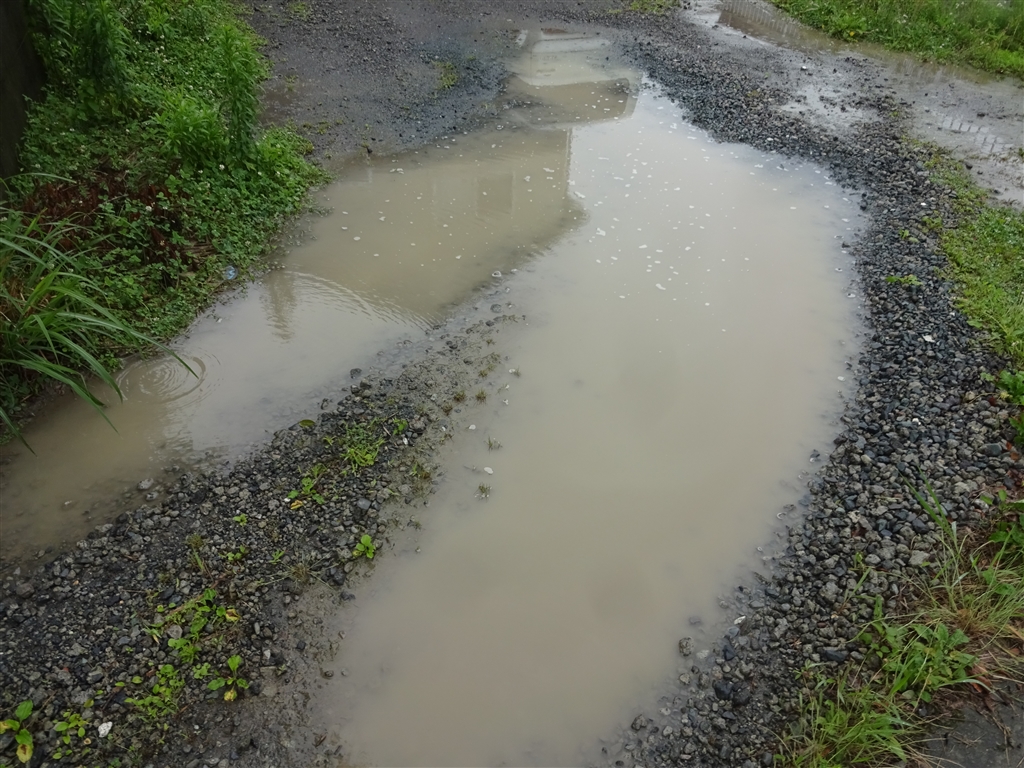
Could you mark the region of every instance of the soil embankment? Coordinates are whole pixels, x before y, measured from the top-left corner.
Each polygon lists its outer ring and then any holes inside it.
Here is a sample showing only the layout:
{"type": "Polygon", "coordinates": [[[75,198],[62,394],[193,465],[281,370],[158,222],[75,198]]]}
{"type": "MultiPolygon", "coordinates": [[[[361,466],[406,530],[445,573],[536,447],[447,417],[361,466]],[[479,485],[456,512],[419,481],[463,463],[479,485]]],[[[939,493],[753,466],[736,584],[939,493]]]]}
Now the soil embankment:
{"type": "MultiPolygon", "coordinates": [[[[937,531],[911,498],[906,478],[927,477],[954,521],[978,516],[980,491],[996,487],[1018,491],[1024,467],[1006,447],[1005,414],[984,395],[981,373],[1000,368],[954,305],[929,217],[955,218],[949,197],[931,182],[925,164],[931,152],[905,141],[907,104],[888,86],[884,69],[862,58],[793,54],[686,19],[605,14],[608,4],[538,3],[407,2],[258,3],[250,22],[266,38],[275,73],[268,85],[267,120],[289,120],[312,140],[326,162],[360,152],[387,153],[489,120],[502,110],[500,57],[513,50],[518,30],[533,25],[585,25],[613,38],[685,109],[690,120],[716,137],[819,163],[839,181],[861,190],[868,229],[850,248],[857,261],[866,330],[860,357],[849,366],[858,386],[830,455],[811,455],[816,472],[790,526],[774,580],[742,585],[722,603],[740,621],[719,634],[680,640],[683,671],[677,691],[651,706],[605,745],[610,765],[770,766],[774,739],[793,715],[800,684],[794,673],[810,662],[836,666],[863,654],[854,637],[878,598],[894,609],[909,577],[928,568],[940,546],[937,531]],[[828,82],[830,95],[808,105],[809,84],[828,82]],[[915,274],[917,286],[885,280],[915,274]]],[[[180,478],[158,504],[128,511],[67,552],[45,553],[3,582],[0,670],[3,714],[26,697],[34,701],[38,754],[50,754],[58,742],[52,726],[74,714],[91,724],[112,723],[113,739],[100,742],[100,753],[153,752],[152,765],[341,765],[345,755],[326,754],[302,710],[334,643],[320,618],[325,607],[353,597],[356,548],[368,535],[374,548],[386,540],[385,518],[404,519],[429,499],[433,451],[457,419],[440,408],[476,374],[509,317],[482,318],[470,311],[362,379],[359,373],[313,423],[299,424],[230,469],[180,478]],[[197,681],[161,670],[178,659],[194,619],[226,610],[200,627],[201,639],[239,657],[248,688],[236,702],[202,701],[208,679],[233,675],[226,666],[197,681]],[[333,468],[330,504],[312,503],[325,489],[313,467],[333,468]],[[148,722],[132,723],[130,698],[150,700],[148,722]],[[348,451],[369,445],[379,451],[370,466],[348,451]]]]}

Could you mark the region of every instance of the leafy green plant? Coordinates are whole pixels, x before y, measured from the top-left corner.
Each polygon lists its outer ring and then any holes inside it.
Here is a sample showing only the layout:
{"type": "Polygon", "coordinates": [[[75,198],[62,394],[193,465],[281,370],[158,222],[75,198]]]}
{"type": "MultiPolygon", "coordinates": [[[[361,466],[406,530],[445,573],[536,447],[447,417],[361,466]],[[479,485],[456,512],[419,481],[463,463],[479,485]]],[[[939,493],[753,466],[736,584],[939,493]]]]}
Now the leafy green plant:
{"type": "Polygon", "coordinates": [[[240,545],[237,549],[228,551],[224,553],[225,560],[230,564],[240,563],[246,556],[249,550],[245,545],[240,545]]]}
{"type": "Polygon", "coordinates": [[[631,0],[628,9],[634,12],[658,15],[663,15],[680,6],[680,0],[631,0]]]}
{"type": "Polygon", "coordinates": [[[342,445],[342,457],[346,464],[345,472],[357,472],[362,469],[372,466],[376,462],[380,449],[384,444],[384,438],[376,434],[379,424],[375,420],[368,425],[360,424],[351,424],[346,427],[342,445]]]}
{"type": "MultiPolygon", "coordinates": [[[[58,742],[65,746],[57,749],[51,756],[58,761],[65,756],[70,756],[72,752],[71,746],[74,739],[82,740],[86,738],[86,727],[88,723],[78,712],[66,711],[62,714],[63,719],[55,723],[54,728],[58,735],[58,742]]],[[[92,706],[92,700],[88,700],[84,706],[92,706]]]]}
{"type": "Polygon", "coordinates": [[[887,674],[890,694],[910,701],[915,709],[921,702],[931,702],[934,695],[939,689],[970,682],[977,683],[966,671],[977,661],[977,657],[960,649],[969,642],[968,636],[960,629],[951,630],[941,622],[932,626],[914,622],[904,625],[892,624],[883,617],[881,598],[877,598],[874,619],[861,637],[882,662],[882,670],[887,674]]]}
{"type": "Polygon", "coordinates": [[[29,700],[25,700],[19,704],[14,713],[14,717],[0,722],[0,735],[9,731],[14,734],[14,740],[17,745],[16,750],[16,755],[20,762],[27,764],[32,757],[34,749],[34,740],[32,734],[23,726],[33,712],[33,703],[29,700]]]}
{"type": "Polygon", "coordinates": [[[241,527],[245,527],[248,522],[248,518],[246,514],[242,513],[232,517],[232,520],[237,523],[241,527]]]}
{"type": "MultiPolygon", "coordinates": [[[[155,675],[156,679],[146,696],[127,698],[126,702],[136,707],[144,719],[154,721],[164,718],[177,712],[179,697],[186,683],[180,673],[172,664],[163,664],[157,668],[155,675]]],[[[131,679],[134,684],[143,684],[143,679],[138,676],[131,679]]]]}
{"type": "Polygon", "coordinates": [[[488,498],[491,493],[491,485],[481,483],[478,487],[478,493],[477,495],[481,498],[488,498]]]}
{"type": "Polygon", "coordinates": [[[294,510],[305,503],[301,500],[308,498],[313,500],[322,505],[325,501],[324,497],[317,489],[318,484],[326,472],[326,467],[321,464],[315,464],[300,480],[300,489],[293,490],[288,494],[287,498],[293,502],[291,506],[294,510]]]}
{"type": "Polygon", "coordinates": [[[224,701],[231,701],[235,700],[238,694],[238,690],[243,690],[249,687],[249,682],[237,674],[242,662],[241,656],[237,655],[233,655],[227,661],[227,665],[229,670],[228,674],[216,678],[208,683],[207,688],[212,691],[216,691],[226,687],[223,697],[224,701]]]}
{"type": "Polygon", "coordinates": [[[357,557],[365,555],[367,559],[373,559],[376,552],[376,548],[370,535],[364,534],[356,545],[354,551],[354,556],[357,557]]]}
{"type": "Polygon", "coordinates": [[[408,419],[400,418],[395,418],[391,420],[395,429],[395,433],[400,435],[404,433],[407,429],[409,425],[408,419]]]}

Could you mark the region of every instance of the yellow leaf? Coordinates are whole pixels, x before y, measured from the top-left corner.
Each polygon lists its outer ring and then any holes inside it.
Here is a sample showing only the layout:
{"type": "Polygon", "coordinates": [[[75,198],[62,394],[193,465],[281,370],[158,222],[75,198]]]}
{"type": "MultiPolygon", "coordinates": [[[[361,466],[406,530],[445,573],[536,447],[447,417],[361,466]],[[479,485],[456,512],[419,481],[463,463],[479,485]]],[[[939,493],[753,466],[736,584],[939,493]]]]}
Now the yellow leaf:
{"type": "Polygon", "coordinates": [[[224,700],[229,702],[235,700],[237,696],[237,692],[235,688],[231,688],[225,692],[224,696],[224,700]]]}
{"type": "Polygon", "coordinates": [[[19,760],[23,763],[28,763],[32,756],[33,752],[33,746],[30,744],[19,744],[16,753],[19,760]]]}

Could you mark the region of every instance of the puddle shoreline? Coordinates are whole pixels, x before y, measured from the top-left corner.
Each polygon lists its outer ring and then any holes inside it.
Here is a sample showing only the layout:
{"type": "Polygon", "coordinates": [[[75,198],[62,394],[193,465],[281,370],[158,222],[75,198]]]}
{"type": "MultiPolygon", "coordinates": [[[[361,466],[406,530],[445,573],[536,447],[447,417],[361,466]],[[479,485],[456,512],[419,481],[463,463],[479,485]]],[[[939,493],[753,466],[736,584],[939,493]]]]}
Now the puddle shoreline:
{"type": "MultiPolygon", "coordinates": [[[[778,543],[783,554],[767,585],[741,579],[742,587],[723,597],[723,609],[747,617],[733,629],[708,627],[703,658],[679,657],[687,680],[643,708],[620,735],[604,734],[607,763],[653,766],[691,758],[709,766],[742,766],[771,750],[773,734],[786,725],[786,704],[796,696],[792,671],[816,658],[830,664],[858,650],[851,640],[860,617],[842,600],[856,553],[876,557],[883,569],[864,585],[886,599],[916,570],[911,552],[926,553],[937,544],[925,520],[923,533],[899,474],[899,465],[928,471],[943,461],[955,475],[935,480],[952,513],[969,520],[977,486],[1004,482],[1010,457],[984,457],[980,446],[1000,442],[1000,434],[982,425],[987,402],[969,396],[979,388],[978,373],[998,363],[975,347],[976,334],[952,308],[946,287],[930,271],[942,262],[927,242],[911,245],[898,236],[901,228],[916,227],[924,201],[930,211],[946,212],[950,203],[916,173],[921,156],[899,143],[900,126],[887,122],[892,101],[874,94],[862,96],[859,106],[881,116],[878,124],[861,129],[852,146],[836,141],[798,117],[768,110],[756,94],[764,80],[747,71],[756,62],[739,55],[739,61],[710,61],[692,43],[709,44],[705,33],[677,24],[653,31],[644,21],[635,28],[652,49],[634,51],[652,76],[686,107],[692,120],[716,134],[832,166],[841,179],[865,185],[868,195],[862,200],[871,223],[866,235],[853,244],[869,330],[863,352],[849,373],[859,389],[842,421],[845,427],[832,454],[820,456],[817,475],[809,479],[810,496],[794,510],[790,534],[778,543]],[[917,273],[925,286],[919,292],[884,282],[886,274],[917,273]],[[669,48],[677,63],[651,55],[654,46],[669,48]]],[[[228,475],[190,478],[179,487],[188,504],[216,503],[219,515],[197,514],[188,520],[145,508],[40,567],[4,580],[0,683],[5,711],[24,696],[67,703],[129,672],[121,660],[120,632],[131,638],[133,612],[150,617],[152,608],[144,592],[160,594],[166,587],[159,575],[188,568],[187,532],[237,546],[239,539],[253,534],[260,493],[288,491],[316,459],[313,440],[300,427],[282,432],[267,448],[241,461],[228,475]],[[251,504],[252,522],[244,528],[230,516],[251,504]],[[70,633],[66,638],[48,629],[56,616],[70,633]]],[[[303,587],[263,564],[234,578],[245,631],[238,638],[248,671],[261,684],[239,703],[239,726],[219,702],[200,703],[175,725],[164,759],[168,764],[187,764],[197,754],[228,759],[234,751],[240,765],[344,765],[347,755],[325,751],[310,726],[302,691],[325,679],[323,663],[335,642],[317,615],[351,596],[358,580],[340,591],[314,586],[299,600],[303,587]],[[210,727],[218,714],[228,714],[227,722],[210,727]]],[[[501,327],[483,308],[467,322],[474,331],[432,335],[405,345],[406,379],[398,362],[341,408],[349,419],[396,413],[387,391],[402,392],[400,411],[416,421],[416,403],[455,385],[457,373],[470,379],[476,374],[461,361],[479,362],[489,353],[479,334],[501,327]]],[[[281,515],[282,526],[289,525],[290,564],[329,555],[319,541],[320,532],[297,515],[281,515]]],[[[111,750],[127,750],[123,701],[100,701],[96,713],[118,724],[111,750]]],[[[445,435],[436,421],[423,423],[425,448],[445,435]]],[[[351,497],[353,520],[368,527],[377,523],[351,497]]],[[[258,551],[268,562],[279,544],[267,541],[258,551]]],[[[328,583],[347,579],[324,569],[320,576],[328,583]]],[[[144,657],[156,662],[163,649],[147,648],[144,657]]]]}

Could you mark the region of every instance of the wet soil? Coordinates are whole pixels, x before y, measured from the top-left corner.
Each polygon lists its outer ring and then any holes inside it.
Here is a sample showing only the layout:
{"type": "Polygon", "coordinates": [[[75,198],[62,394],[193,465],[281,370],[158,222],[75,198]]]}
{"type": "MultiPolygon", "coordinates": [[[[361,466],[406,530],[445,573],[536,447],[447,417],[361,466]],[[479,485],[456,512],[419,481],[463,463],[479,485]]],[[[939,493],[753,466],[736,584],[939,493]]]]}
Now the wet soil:
{"type": "MultiPolygon", "coordinates": [[[[910,574],[926,572],[939,542],[933,527],[908,495],[903,477],[921,472],[931,479],[951,518],[968,521],[980,515],[979,491],[999,486],[1019,493],[1024,465],[1005,449],[1005,415],[986,397],[979,373],[1001,367],[954,308],[935,240],[920,218],[937,213],[955,221],[949,200],[929,183],[924,167],[929,151],[904,142],[906,104],[881,67],[861,57],[787,52],[719,29],[697,14],[655,19],[602,13],[611,3],[547,2],[407,2],[380,0],[361,3],[260,3],[250,16],[275,64],[266,119],[291,120],[308,134],[326,162],[354,153],[383,153],[485,122],[502,112],[500,57],[511,50],[519,30],[538,24],[587,27],[615,39],[683,107],[689,119],[718,138],[820,163],[840,180],[865,190],[860,206],[872,223],[853,246],[869,330],[850,374],[858,389],[831,454],[810,456],[819,472],[793,500],[795,517],[778,541],[779,558],[772,579],[746,581],[720,599],[722,608],[741,618],[733,626],[700,626],[680,643],[679,684],[651,701],[620,734],[599,734],[608,765],[770,766],[774,736],[792,719],[799,688],[793,673],[809,661],[833,666],[863,655],[854,633],[876,596],[895,609],[910,574]],[[814,115],[801,114],[801,87],[815,78],[831,89],[814,115]],[[440,90],[438,62],[449,62],[460,74],[454,87],[440,90]],[[855,555],[876,568],[859,588],[852,571],[855,555]],[[887,283],[886,275],[917,274],[920,288],[887,283]]],[[[323,679],[338,637],[329,635],[322,616],[358,593],[366,559],[352,561],[352,549],[364,532],[383,544],[382,512],[412,528],[430,496],[432,451],[452,426],[437,403],[470,381],[489,352],[486,338],[519,318],[469,310],[422,340],[391,351],[375,373],[327,406],[313,426],[295,426],[229,469],[180,478],[167,500],[129,512],[69,550],[26,562],[4,580],[0,611],[0,707],[5,713],[25,697],[37,704],[33,727],[46,732],[65,709],[84,710],[90,722],[113,722],[115,737],[100,748],[123,755],[134,740],[153,766],[245,765],[278,766],[343,765],[346,756],[309,726],[309,689],[323,679]],[[156,605],[192,594],[210,584],[242,613],[226,638],[255,685],[229,708],[193,681],[168,731],[127,722],[123,691],[85,706],[95,689],[145,674],[170,657],[166,639],[152,644],[143,627],[157,619],[156,605]],[[386,434],[384,446],[394,461],[338,481],[335,506],[307,505],[294,509],[283,500],[339,433],[375,418],[408,420],[410,432],[386,434]],[[214,569],[203,577],[190,568],[189,533],[200,535],[214,569]],[[248,548],[243,568],[222,555],[248,548]]],[[[1018,756],[1021,745],[1010,735],[1002,746],[1018,756]]]]}

